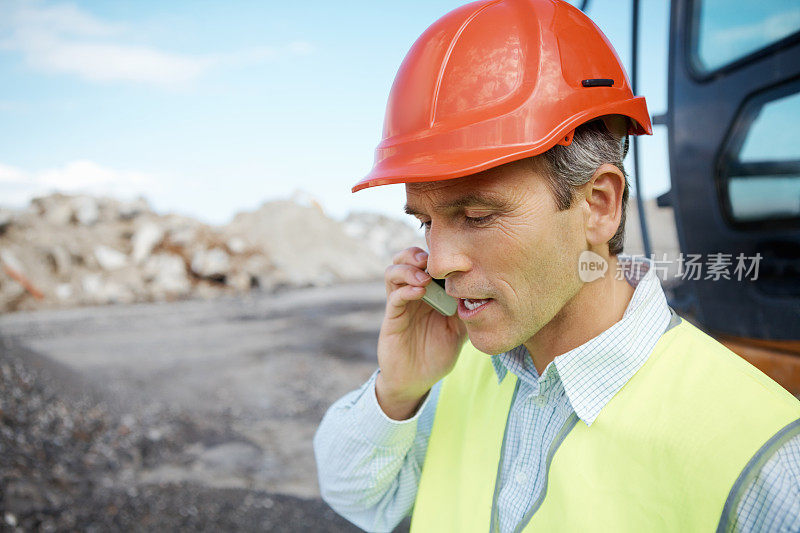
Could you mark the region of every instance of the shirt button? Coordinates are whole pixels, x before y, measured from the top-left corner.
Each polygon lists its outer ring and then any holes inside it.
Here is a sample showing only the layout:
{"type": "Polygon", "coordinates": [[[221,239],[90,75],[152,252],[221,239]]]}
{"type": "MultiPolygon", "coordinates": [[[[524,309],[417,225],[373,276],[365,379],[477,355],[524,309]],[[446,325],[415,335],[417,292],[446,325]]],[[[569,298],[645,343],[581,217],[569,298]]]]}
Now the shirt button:
{"type": "Polygon", "coordinates": [[[527,478],[527,475],[523,472],[517,472],[515,476],[515,480],[518,484],[522,484],[526,482],[527,478]]]}
{"type": "Polygon", "coordinates": [[[540,407],[545,405],[547,402],[546,396],[542,395],[538,395],[534,400],[535,404],[540,407]]]}

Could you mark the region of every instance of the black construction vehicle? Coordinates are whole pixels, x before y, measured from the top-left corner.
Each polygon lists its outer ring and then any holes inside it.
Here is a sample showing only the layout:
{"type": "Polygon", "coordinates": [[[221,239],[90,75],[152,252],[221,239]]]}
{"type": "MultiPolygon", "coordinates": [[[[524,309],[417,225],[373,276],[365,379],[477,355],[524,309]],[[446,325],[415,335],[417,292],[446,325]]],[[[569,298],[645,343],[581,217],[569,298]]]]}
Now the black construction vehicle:
{"type": "MultiPolygon", "coordinates": [[[[671,190],[657,199],[660,206],[673,208],[682,258],[696,256],[729,262],[724,275],[689,276],[667,290],[673,307],[795,394],[800,394],[800,0],[672,0],[669,37],[668,108],[664,115],[653,117],[655,124],[667,125],[671,190]],[[736,271],[737,260],[747,258],[747,277],[736,271]]],[[[635,92],[639,14],[639,0],[633,0],[633,64],[631,76],[635,92]]],[[[642,231],[646,255],[652,252],[644,223],[642,231]]]]}

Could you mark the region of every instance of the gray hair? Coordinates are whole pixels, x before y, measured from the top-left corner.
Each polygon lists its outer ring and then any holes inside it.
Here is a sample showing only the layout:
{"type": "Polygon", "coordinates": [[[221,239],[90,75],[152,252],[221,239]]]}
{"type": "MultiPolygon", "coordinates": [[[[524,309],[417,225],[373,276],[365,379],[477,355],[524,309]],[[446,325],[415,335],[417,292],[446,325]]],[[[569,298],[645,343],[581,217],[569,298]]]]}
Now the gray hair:
{"type": "Polygon", "coordinates": [[[619,168],[626,179],[622,199],[622,211],[619,227],[608,243],[610,255],[616,255],[622,252],[629,188],[628,178],[622,163],[628,148],[628,135],[621,136],[611,132],[602,120],[596,120],[579,126],[575,131],[572,142],[569,146],[557,145],[541,155],[533,157],[543,166],[549,180],[549,186],[554,196],[559,210],[568,209],[572,204],[575,190],[586,184],[590,180],[597,168],[603,164],[611,164],[619,168]]]}

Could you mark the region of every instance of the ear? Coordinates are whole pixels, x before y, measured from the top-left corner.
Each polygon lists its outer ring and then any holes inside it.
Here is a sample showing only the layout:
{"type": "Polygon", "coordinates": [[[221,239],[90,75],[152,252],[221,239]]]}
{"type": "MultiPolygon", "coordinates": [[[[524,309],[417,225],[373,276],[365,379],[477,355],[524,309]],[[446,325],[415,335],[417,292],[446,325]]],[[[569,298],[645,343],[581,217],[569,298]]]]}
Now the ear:
{"type": "Polygon", "coordinates": [[[610,164],[602,164],[595,172],[590,180],[584,187],[585,200],[587,208],[587,215],[585,220],[586,241],[593,247],[600,247],[607,244],[617,231],[621,219],[623,194],[625,186],[625,177],[618,167],[610,164]]]}

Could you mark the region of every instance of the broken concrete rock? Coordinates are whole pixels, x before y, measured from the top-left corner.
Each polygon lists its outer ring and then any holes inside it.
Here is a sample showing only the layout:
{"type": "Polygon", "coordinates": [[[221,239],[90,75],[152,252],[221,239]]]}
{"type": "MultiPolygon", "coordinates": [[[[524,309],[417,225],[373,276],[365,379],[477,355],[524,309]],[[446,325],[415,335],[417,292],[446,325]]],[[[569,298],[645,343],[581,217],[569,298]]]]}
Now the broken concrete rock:
{"type": "Polygon", "coordinates": [[[219,248],[199,250],[193,254],[191,265],[191,270],[200,277],[217,281],[224,281],[225,277],[230,274],[230,258],[226,252],[219,248]]]}
{"type": "Polygon", "coordinates": [[[86,226],[90,226],[96,223],[100,217],[100,209],[97,199],[87,196],[80,196],[73,199],[72,206],[74,219],[80,224],[86,226]]]}
{"type": "Polygon", "coordinates": [[[145,214],[151,211],[149,204],[146,199],[142,197],[139,197],[131,201],[122,201],[118,203],[118,215],[121,220],[130,220],[140,215],[145,214]]]}
{"type": "Polygon", "coordinates": [[[133,236],[132,241],[133,250],[132,257],[134,263],[141,264],[151,253],[155,247],[163,240],[165,233],[165,229],[161,226],[151,221],[147,221],[138,228],[133,236]]]}
{"type": "Polygon", "coordinates": [[[103,289],[102,279],[100,275],[95,273],[91,273],[84,276],[81,282],[82,292],[89,301],[91,303],[99,302],[101,298],[101,294],[103,289]]]}
{"type": "Polygon", "coordinates": [[[188,293],[191,287],[191,283],[186,270],[186,266],[184,260],[179,256],[171,254],[159,253],[148,258],[143,268],[145,279],[149,280],[152,292],[158,298],[173,296],[182,296],[188,293]]]}
{"type": "Polygon", "coordinates": [[[247,243],[243,238],[239,237],[233,237],[227,241],[227,247],[230,252],[234,254],[241,254],[245,252],[247,248],[247,243]]]}
{"type": "Polygon", "coordinates": [[[102,245],[97,245],[94,250],[94,254],[95,258],[102,269],[108,271],[117,270],[126,266],[128,261],[126,255],[110,247],[102,245]]]}
{"type": "Polygon", "coordinates": [[[65,226],[71,223],[73,216],[73,209],[71,205],[67,204],[59,204],[50,209],[48,209],[44,212],[46,221],[56,226],[65,226]]]}
{"type": "Polygon", "coordinates": [[[245,272],[239,271],[226,276],[225,280],[226,284],[236,289],[241,292],[244,292],[252,288],[260,286],[259,285],[258,279],[245,272]]]}
{"type": "Polygon", "coordinates": [[[55,288],[55,293],[58,299],[62,301],[66,301],[71,299],[74,293],[73,287],[68,283],[61,283],[55,288]]]}
{"type": "Polygon", "coordinates": [[[70,253],[61,245],[56,245],[45,252],[46,256],[52,267],[53,271],[56,275],[65,277],[69,275],[72,269],[72,258],[70,253]]]}
{"type": "Polygon", "coordinates": [[[198,236],[203,224],[190,218],[176,215],[168,215],[162,220],[167,234],[167,241],[174,246],[183,247],[188,247],[197,242],[198,236]]]}

